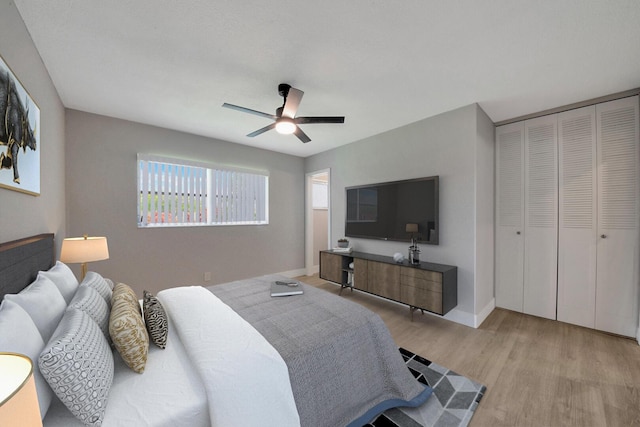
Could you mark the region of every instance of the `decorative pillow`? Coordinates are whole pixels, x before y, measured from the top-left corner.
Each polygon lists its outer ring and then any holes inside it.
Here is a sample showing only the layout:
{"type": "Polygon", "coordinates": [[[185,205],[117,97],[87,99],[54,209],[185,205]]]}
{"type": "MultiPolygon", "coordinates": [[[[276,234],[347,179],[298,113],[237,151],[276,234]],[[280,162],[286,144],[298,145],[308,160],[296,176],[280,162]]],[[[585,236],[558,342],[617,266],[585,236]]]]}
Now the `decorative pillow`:
{"type": "Polygon", "coordinates": [[[41,418],[44,418],[49,408],[53,396],[53,392],[41,374],[37,361],[41,351],[45,344],[36,326],[27,312],[17,304],[7,299],[0,304],[0,351],[20,353],[27,356],[33,361],[34,371],[34,377],[40,410],[41,418]]]}
{"type": "Polygon", "coordinates": [[[153,295],[145,290],[143,293],[144,297],[143,304],[143,308],[145,324],[151,341],[156,345],[162,349],[166,348],[168,332],[168,321],[166,313],[160,301],[153,295]]]}
{"type": "Polygon", "coordinates": [[[109,391],[113,382],[114,366],[113,356],[107,342],[99,328],[93,320],[81,310],[67,310],[53,336],[40,355],[38,362],[42,374],[60,400],[65,404],[72,414],[86,425],[100,426],[104,417],[109,391]]]}
{"type": "Polygon", "coordinates": [[[64,298],[67,304],[71,301],[79,285],[75,276],[69,267],[58,260],[53,267],[47,271],[40,271],[38,275],[42,274],[51,280],[58,288],[58,289],[64,298]]]}
{"type": "Polygon", "coordinates": [[[81,310],[91,317],[101,329],[108,341],[110,340],[109,329],[109,322],[110,310],[103,298],[96,290],[88,286],[80,286],[77,291],[68,308],[73,308],[81,310]]]}
{"type": "Polygon", "coordinates": [[[114,284],[113,280],[112,280],[108,278],[104,278],[105,282],[106,282],[110,289],[111,290],[113,290],[115,285],[114,284]]]}
{"type": "Polygon", "coordinates": [[[55,329],[62,318],[67,304],[55,285],[46,277],[39,274],[34,282],[17,294],[7,294],[4,299],[13,301],[22,307],[29,315],[38,329],[44,342],[47,342],[51,337],[55,329]]]}
{"type": "Polygon", "coordinates": [[[115,346],[125,363],[134,371],[138,373],[143,373],[146,365],[149,347],[149,338],[141,315],[139,311],[139,305],[137,300],[132,301],[131,298],[124,297],[120,294],[128,293],[125,288],[118,284],[114,290],[114,294],[112,300],[112,306],[109,323],[109,329],[110,335],[115,346]]]}
{"type": "Polygon", "coordinates": [[[89,271],[86,275],[82,282],[81,281],[80,287],[85,286],[91,287],[98,292],[108,305],[110,308],[112,295],[112,290],[102,276],[95,272],[89,271]]]}
{"type": "Polygon", "coordinates": [[[137,297],[135,293],[130,286],[123,283],[119,283],[115,285],[112,295],[111,302],[112,306],[116,304],[118,300],[124,300],[131,303],[132,306],[136,309],[138,313],[142,316],[141,308],[137,297]]]}

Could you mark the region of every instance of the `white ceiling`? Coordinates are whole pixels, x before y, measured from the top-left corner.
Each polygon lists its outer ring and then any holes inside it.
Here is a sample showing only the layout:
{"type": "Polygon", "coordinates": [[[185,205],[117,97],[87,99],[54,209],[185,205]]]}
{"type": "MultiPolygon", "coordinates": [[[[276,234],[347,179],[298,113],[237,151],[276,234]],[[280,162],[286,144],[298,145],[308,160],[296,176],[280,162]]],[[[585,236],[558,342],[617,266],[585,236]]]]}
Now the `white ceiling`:
{"type": "Polygon", "coordinates": [[[604,95],[640,87],[640,0],[452,0],[407,0],[402,2],[374,0],[261,0],[116,0],[15,0],[17,6],[65,106],[69,108],[125,119],[305,157],[447,111],[477,102],[494,122],[604,95]],[[252,139],[244,135],[269,124],[267,119],[220,107],[226,102],[270,113],[283,103],[276,86],[283,81],[306,92],[297,115],[345,115],[346,124],[313,124],[301,126],[313,141],[303,145],[296,137],[271,131],[252,139]]]}

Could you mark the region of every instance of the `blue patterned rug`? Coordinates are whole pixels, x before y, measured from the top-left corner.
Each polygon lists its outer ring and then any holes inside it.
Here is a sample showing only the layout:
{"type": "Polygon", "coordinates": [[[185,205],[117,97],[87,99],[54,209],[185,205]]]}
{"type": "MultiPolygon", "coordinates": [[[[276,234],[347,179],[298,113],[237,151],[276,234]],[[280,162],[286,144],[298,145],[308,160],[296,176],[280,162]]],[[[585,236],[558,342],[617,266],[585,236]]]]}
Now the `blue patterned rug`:
{"type": "Polygon", "coordinates": [[[376,427],[462,427],[467,426],[486,390],[485,386],[458,374],[409,351],[400,347],[401,353],[409,369],[417,380],[433,388],[433,393],[426,403],[417,408],[396,408],[386,411],[368,425],[376,427]]]}

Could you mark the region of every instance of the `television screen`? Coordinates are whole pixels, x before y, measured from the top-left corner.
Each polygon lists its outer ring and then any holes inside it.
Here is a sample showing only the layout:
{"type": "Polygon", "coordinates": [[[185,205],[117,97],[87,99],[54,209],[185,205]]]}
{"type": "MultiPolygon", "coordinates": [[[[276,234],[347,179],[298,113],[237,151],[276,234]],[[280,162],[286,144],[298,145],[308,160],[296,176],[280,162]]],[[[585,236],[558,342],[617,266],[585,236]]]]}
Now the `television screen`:
{"type": "Polygon", "coordinates": [[[429,244],[438,244],[438,192],[439,176],[430,177],[346,188],[347,210],[346,216],[345,233],[346,237],[353,237],[400,241],[411,241],[412,234],[407,232],[407,224],[417,224],[419,230],[414,235],[420,243],[429,244]]]}

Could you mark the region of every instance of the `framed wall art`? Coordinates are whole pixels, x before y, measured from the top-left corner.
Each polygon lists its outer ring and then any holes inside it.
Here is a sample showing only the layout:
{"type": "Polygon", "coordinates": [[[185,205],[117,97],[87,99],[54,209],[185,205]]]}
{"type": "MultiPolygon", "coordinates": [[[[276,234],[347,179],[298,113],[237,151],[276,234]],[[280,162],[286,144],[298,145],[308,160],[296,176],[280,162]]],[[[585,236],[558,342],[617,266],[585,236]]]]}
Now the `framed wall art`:
{"type": "Polygon", "coordinates": [[[40,111],[38,107],[4,60],[0,56],[0,187],[18,191],[33,195],[40,195],[40,111]]]}

